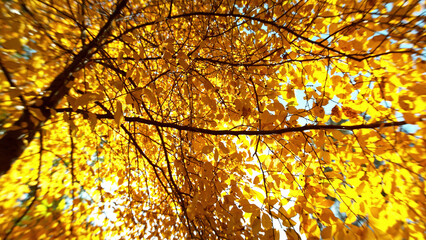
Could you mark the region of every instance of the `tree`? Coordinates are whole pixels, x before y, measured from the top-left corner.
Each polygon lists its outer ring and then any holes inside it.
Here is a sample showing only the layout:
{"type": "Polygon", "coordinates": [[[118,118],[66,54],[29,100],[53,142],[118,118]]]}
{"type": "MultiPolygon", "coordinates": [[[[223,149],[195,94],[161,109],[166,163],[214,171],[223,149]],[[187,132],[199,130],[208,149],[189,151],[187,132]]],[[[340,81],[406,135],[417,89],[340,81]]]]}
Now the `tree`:
{"type": "Polygon", "coordinates": [[[1,86],[0,193],[0,236],[5,239],[72,238],[116,239],[120,238],[203,239],[298,239],[304,236],[309,239],[421,239],[425,231],[425,90],[425,4],[421,1],[345,1],[258,1],[227,0],[223,1],[87,1],[4,0],[0,12],[1,30],[0,47],[1,86]]]}

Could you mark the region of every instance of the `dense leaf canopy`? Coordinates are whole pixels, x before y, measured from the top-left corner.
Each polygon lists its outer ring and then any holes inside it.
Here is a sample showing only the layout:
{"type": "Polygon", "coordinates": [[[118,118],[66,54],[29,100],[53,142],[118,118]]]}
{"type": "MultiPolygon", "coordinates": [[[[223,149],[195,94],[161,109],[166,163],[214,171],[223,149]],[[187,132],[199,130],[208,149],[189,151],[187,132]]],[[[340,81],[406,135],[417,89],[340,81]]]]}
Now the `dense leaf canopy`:
{"type": "Polygon", "coordinates": [[[54,1],[40,0],[2,0],[0,10],[0,184],[0,239],[140,239],[310,239],[423,239],[426,230],[425,219],[426,207],[425,186],[426,146],[425,2],[414,0],[221,0],[151,0],[99,0],[54,1]]]}

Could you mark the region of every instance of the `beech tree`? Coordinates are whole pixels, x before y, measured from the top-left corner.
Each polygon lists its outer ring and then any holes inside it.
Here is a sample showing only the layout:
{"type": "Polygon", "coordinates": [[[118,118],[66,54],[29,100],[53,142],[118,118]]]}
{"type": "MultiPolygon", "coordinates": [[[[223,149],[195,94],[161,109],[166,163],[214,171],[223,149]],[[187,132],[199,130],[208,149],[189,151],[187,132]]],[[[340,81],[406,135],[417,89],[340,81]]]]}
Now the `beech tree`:
{"type": "Polygon", "coordinates": [[[425,2],[414,0],[322,0],[201,0],[91,1],[3,0],[0,9],[0,101],[0,238],[5,239],[374,239],[423,239],[426,230],[425,219],[425,129],[426,80],[425,69],[425,2]]]}

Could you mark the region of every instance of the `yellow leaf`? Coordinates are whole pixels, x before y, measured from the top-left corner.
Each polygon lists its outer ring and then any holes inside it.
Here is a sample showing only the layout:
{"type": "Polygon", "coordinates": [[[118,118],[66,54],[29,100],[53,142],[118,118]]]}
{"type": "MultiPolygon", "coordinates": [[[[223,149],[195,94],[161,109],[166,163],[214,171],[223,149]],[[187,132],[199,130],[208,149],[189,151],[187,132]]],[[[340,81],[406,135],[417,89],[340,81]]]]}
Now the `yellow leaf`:
{"type": "Polygon", "coordinates": [[[325,221],[323,222],[330,224],[334,221],[335,221],[336,218],[333,212],[329,209],[323,209],[322,213],[321,214],[321,221],[325,221]]]}
{"type": "Polygon", "coordinates": [[[29,108],[29,109],[33,116],[37,118],[40,121],[45,121],[46,119],[46,118],[40,109],[41,108],[29,108]]]}
{"type": "Polygon", "coordinates": [[[228,154],[230,152],[228,148],[225,146],[223,142],[219,142],[219,148],[221,151],[222,152],[225,154],[228,154]]]}
{"type": "Polygon", "coordinates": [[[209,154],[213,151],[214,147],[215,146],[209,145],[208,146],[204,146],[202,149],[202,153],[207,154],[209,154]]]}
{"type": "Polygon", "coordinates": [[[179,65],[180,65],[185,69],[187,69],[189,66],[187,62],[186,63],[185,59],[181,58],[178,59],[179,65]]]}
{"type": "Polygon", "coordinates": [[[124,118],[123,113],[122,106],[121,102],[117,101],[116,104],[116,110],[114,114],[114,120],[117,125],[120,126],[120,125],[124,118]]]}
{"type": "Polygon", "coordinates": [[[366,184],[367,183],[363,182],[356,188],[356,192],[360,195],[362,195],[364,193],[364,189],[366,185],[366,184]]]}
{"type": "Polygon", "coordinates": [[[250,190],[252,191],[250,191],[254,197],[258,200],[263,203],[264,199],[265,199],[265,195],[262,193],[256,190],[252,189],[250,190]]]}
{"type": "Polygon", "coordinates": [[[90,124],[90,128],[93,130],[94,129],[96,125],[98,120],[96,114],[94,114],[90,112],[88,114],[90,124]]]}
{"type": "Polygon", "coordinates": [[[371,213],[374,218],[379,218],[380,210],[380,208],[376,207],[371,207],[370,210],[371,213]]]}
{"type": "Polygon", "coordinates": [[[415,124],[418,120],[419,122],[419,118],[414,115],[413,113],[407,112],[405,113],[403,113],[404,120],[408,123],[411,124],[415,124]]]}
{"type": "Polygon", "coordinates": [[[301,238],[297,232],[292,228],[290,228],[286,230],[286,233],[288,240],[300,240],[301,238]]]}
{"type": "Polygon", "coordinates": [[[126,103],[126,104],[130,105],[133,104],[134,100],[133,101],[133,96],[130,92],[130,94],[127,94],[125,99],[126,103]]]}
{"type": "Polygon", "coordinates": [[[7,40],[3,43],[2,44],[3,47],[7,49],[13,49],[11,50],[21,51],[22,47],[21,46],[20,39],[18,38],[12,38],[14,39],[9,39],[7,40]]]}
{"type": "Polygon", "coordinates": [[[264,213],[263,215],[262,213],[262,225],[265,230],[267,230],[271,228],[272,228],[272,223],[271,219],[268,214],[264,213]]]}
{"type": "Polygon", "coordinates": [[[326,240],[327,239],[331,239],[332,235],[332,228],[333,227],[329,226],[325,228],[321,231],[321,235],[322,239],[326,240]]]}
{"type": "Polygon", "coordinates": [[[152,91],[150,89],[146,88],[144,90],[143,88],[143,93],[147,96],[151,103],[155,103],[156,101],[156,97],[152,91]]]}
{"type": "Polygon", "coordinates": [[[172,55],[169,51],[165,51],[163,55],[163,58],[166,60],[171,60],[172,59],[172,55]]]}
{"type": "Polygon", "coordinates": [[[258,217],[254,219],[252,223],[252,227],[253,233],[256,237],[258,235],[261,228],[261,223],[259,217],[258,217]]]}
{"type": "Polygon", "coordinates": [[[399,100],[398,102],[401,108],[404,110],[408,111],[413,109],[413,104],[412,106],[413,100],[413,99],[408,96],[404,95],[400,96],[399,95],[399,100]]]}

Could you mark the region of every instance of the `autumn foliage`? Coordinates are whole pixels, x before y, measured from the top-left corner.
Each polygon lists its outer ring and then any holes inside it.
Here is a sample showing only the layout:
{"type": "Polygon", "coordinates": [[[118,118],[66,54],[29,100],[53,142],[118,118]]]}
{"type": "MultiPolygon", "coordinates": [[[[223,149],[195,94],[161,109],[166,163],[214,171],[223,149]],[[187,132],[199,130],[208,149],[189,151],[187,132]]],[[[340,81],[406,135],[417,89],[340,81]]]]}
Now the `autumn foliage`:
{"type": "Polygon", "coordinates": [[[300,0],[199,0],[195,1],[83,0],[2,0],[0,8],[0,205],[0,239],[337,239],[424,239],[426,204],[425,189],[426,146],[425,2],[414,0],[300,0]]]}

